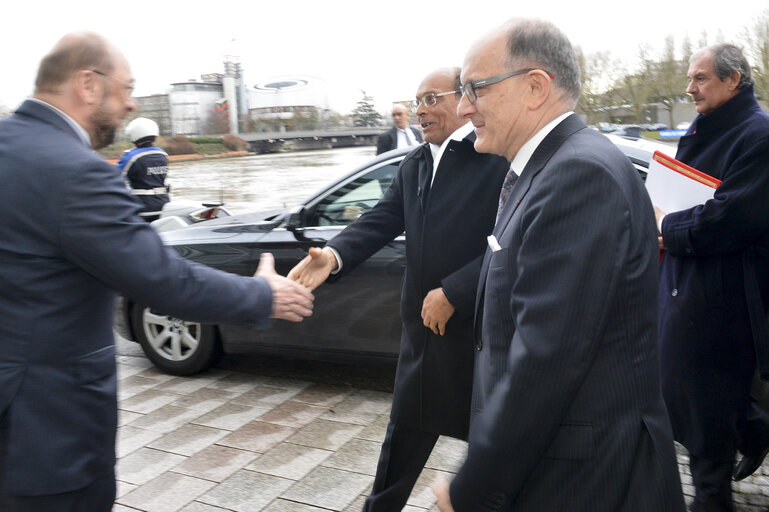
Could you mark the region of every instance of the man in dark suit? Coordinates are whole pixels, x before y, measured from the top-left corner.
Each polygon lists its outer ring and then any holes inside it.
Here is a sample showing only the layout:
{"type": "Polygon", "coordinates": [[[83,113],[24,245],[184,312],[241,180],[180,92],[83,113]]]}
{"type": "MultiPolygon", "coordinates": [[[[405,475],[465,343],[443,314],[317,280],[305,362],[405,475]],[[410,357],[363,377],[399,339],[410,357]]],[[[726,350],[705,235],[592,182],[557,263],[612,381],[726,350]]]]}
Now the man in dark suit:
{"type": "Polygon", "coordinates": [[[414,485],[440,434],[466,440],[469,421],[473,358],[472,317],[482,254],[485,248],[486,238],[493,226],[500,186],[507,170],[507,161],[492,155],[480,155],[473,148],[472,125],[456,118],[460,68],[436,70],[426,77],[417,90],[417,113],[427,143],[419,147],[403,160],[391,185],[380,202],[329,242],[323,251],[316,249],[289,275],[312,289],[324,281],[332,271],[339,271],[333,278],[340,279],[406,229],[406,268],[401,297],[403,328],[400,353],[394,387],[392,413],[381,452],[373,489],[364,506],[364,511],[399,511],[405,506],[414,485]]]}
{"type": "Polygon", "coordinates": [[[394,149],[411,146],[415,146],[423,141],[422,135],[418,129],[409,126],[410,112],[406,107],[400,104],[395,104],[392,109],[393,127],[379,135],[377,141],[377,155],[394,149]]]}
{"type": "Polygon", "coordinates": [[[769,301],[769,123],[769,117],[761,109],[754,96],[750,66],[740,50],[732,44],[720,44],[695,52],[688,71],[689,83],[686,92],[692,96],[698,115],[679,144],[676,158],[722,181],[711,200],[683,211],[665,213],[657,209],[661,246],[666,248],[662,262],[659,298],[662,387],[676,439],[688,449],[695,494],[692,511],[734,511],[730,481],[747,477],[759,467],[769,449],[769,417],[750,402],[751,385],[757,365],[762,378],[769,379],[769,334],[765,316],[769,301]],[[745,455],[735,469],[734,462],[737,449],[745,455]]]}
{"type": "Polygon", "coordinates": [[[13,116],[0,121],[0,257],[0,502],[2,512],[104,512],[111,510],[115,495],[116,369],[112,326],[115,290],[170,314],[199,322],[234,323],[262,329],[268,326],[270,316],[297,321],[311,313],[311,295],[302,287],[274,273],[270,254],[264,257],[256,278],[231,275],[188,262],[166,248],[151,227],[138,216],[139,206],[127,190],[116,169],[92,150],[109,145],[124,116],[135,107],[131,70],[124,56],[103,38],[90,32],[66,35],[40,63],[34,97],[24,102],[13,116]]]}
{"type": "Polygon", "coordinates": [[[478,292],[476,355],[473,407],[467,458],[451,484],[437,484],[438,505],[444,512],[527,511],[655,512],[682,511],[684,506],[670,427],[660,390],[656,329],[657,253],[653,210],[640,178],[628,159],[600,133],[589,129],[573,112],[580,90],[579,71],[575,54],[565,34],[546,21],[514,20],[482,38],[469,51],[462,70],[463,93],[458,112],[476,126],[476,151],[503,154],[519,177],[511,189],[503,186],[501,210],[484,258],[478,292]]]}

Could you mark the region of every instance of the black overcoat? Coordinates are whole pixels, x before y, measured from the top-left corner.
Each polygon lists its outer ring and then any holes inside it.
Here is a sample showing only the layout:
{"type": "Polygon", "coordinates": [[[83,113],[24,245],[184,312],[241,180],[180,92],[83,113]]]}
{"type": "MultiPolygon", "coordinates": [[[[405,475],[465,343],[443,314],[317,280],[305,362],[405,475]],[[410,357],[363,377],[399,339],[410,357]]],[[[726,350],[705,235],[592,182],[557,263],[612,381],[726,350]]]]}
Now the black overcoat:
{"type": "Polygon", "coordinates": [[[451,140],[445,149],[432,186],[430,182],[433,164],[429,146],[425,144],[408,154],[401,164],[391,185],[379,203],[330,241],[328,245],[338,251],[344,266],[337,277],[341,277],[404,231],[406,235],[406,268],[401,293],[402,339],[395,381],[391,420],[395,423],[443,435],[466,439],[468,429],[473,363],[472,319],[481,259],[494,224],[500,189],[509,165],[503,158],[475,152],[473,145],[476,136],[472,133],[460,141],[451,140]],[[447,324],[445,336],[436,335],[422,324],[421,313],[423,300],[429,291],[442,286],[457,310],[447,324]]]}
{"type": "Polygon", "coordinates": [[[693,454],[716,460],[730,460],[735,450],[737,418],[745,418],[749,390],[758,354],[759,369],[765,378],[769,377],[769,345],[765,315],[769,297],[769,132],[769,118],[756,102],[752,86],[748,86],[727,102],[706,115],[699,115],[679,144],[676,158],[722,181],[713,198],[702,205],[665,215],[661,231],[667,250],[662,261],[659,301],[663,390],[677,439],[693,454]]]}

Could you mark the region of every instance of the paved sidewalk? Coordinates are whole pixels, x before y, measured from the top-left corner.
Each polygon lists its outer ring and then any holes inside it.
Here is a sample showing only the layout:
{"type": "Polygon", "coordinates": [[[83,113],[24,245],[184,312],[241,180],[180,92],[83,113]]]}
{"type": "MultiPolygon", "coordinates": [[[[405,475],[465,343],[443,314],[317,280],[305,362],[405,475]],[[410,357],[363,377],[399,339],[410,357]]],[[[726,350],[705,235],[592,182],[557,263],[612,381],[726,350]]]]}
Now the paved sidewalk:
{"type": "MultiPolygon", "coordinates": [[[[137,344],[118,340],[119,401],[118,462],[118,498],[113,512],[225,512],[319,512],[328,511],[359,512],[372,484],[379,451],[386,428],[392,394],[294,379],[256,375],[227,369],[216,369],[188,379],[161,374],[144,358],[137,344]]],[[[437,512],[429,485],[440,478],[449,478],[464,458],[465,443],[441,437],[404,512],[437,512]]],[[[761,473],[735,485],[739,512],[769,511],[769,465],[763,466],[761,473]]],[[[688,502],[692,493],[685,455],[681,449],[682,478],[688,502]]]]}

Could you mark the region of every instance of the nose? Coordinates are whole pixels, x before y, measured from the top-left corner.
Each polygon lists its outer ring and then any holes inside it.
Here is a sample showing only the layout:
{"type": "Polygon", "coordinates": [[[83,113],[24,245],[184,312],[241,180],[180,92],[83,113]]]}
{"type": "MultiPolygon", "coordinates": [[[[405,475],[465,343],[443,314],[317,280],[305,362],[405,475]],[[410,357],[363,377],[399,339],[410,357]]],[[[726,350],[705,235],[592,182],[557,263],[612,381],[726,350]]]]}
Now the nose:
{"type": "Polygon", "coordinates": [[[418,104],[416,111],[416,116],[419,118],[424,115],[426,114],[426,109],[423,103],[420,101],[418,104]]]}
{"type": "Polygon", "coordinates": [[[133,95],[129,96],[126,102],[126,111],[128,112],[132,112],[136,110],[138,105],[138,104],[135,98],[134,98],[133,95]]]}
{"type": "Polygon", "coordinates": [[[472,103],[468,100],[466,95],[462,94],[458,103],[457,108],[457,117],[462,118],[468,118],[478,111],[477,110],[474,103],[472,103]]]}
{"type": "Polygon", "coordinates": [[[692,95],[696,90],[696,82],[693,80],[689,80],[688,83],[685,93],[692,95]]]}

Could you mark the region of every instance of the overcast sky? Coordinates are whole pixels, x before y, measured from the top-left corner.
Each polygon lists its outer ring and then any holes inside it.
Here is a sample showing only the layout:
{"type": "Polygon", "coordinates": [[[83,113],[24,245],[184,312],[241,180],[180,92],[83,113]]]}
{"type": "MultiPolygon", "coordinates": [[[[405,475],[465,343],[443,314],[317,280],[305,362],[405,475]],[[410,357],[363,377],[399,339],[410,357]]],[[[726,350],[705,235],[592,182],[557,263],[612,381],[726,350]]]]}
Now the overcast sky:
{"type": "Polygon", "coordinates": [[[202,73],[222,72],[223,55],[239,55],[248,87],[280,75],[309,75],[323,79],[329,86],[331,107],[347,114],[361,97],[361,90],[374,97],[378,109],[385,112],[392,101],[411,99],[424,74],[437,67],[461,64],[470,43],[483,33],[514,16],[532,16],[550,20],[564,30],[574,44],[587,52],[607,51],[630,67],[635,61],[639,45],[647,45],[653,52],[662,50],[665,36],[674,35],[677,49],[686,34],[695,47],[704,29],[713,43],[720,30],[724,40],[742,44],[744,30],[769,9],[766,0],[744,0],[737,2],[626,1],[546,0],[525,3],[499,0],[392,0],[375,2],[338,0],[311,0],[202,2],[170,0],[151,2],[115,2],[75,0],[54,3],[16,0],[0,6],[0,104],[12,108],[32,93],[34,78],[40,59],[64,33],[74,30],[95,30],[114,42],[127,54],[137,81],[137,96],[167,92],[170,83],[199,78],[202,73]]]}

